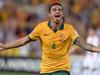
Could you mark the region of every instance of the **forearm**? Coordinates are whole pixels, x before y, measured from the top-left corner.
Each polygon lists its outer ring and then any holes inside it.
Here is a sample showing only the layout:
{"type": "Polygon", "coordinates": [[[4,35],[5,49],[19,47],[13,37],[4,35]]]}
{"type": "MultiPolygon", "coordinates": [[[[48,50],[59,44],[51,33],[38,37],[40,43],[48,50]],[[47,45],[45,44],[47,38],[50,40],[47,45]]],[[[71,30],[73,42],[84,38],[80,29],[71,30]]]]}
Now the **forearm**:
{"type": "Polygon", "coordinates": [[[93,52],[100,52],[100,48],[97,47],[91,44],[85,42],[85,41],[78,37],[75,41],[74,44],[78,45],[79,46],[85,50],[93,52]]]}
{"type": "Polygon", "coordinates": [[[24,45],[28,43],[29,42],[31,41],[27,38],[29,37],[25,37],[23,38],[22,38],[18,40],[16,40],[16,41],[11,43],[5,44],[1,50],[4,50],[12,48],[16,48],[24,45]]]}
{"type": "Polygon", "coordinates": [[[4,50],[5,49],[7,49],[19,47],[24,45],[24,42],[21,42],[21,40],[18,40],[12,43],[5,44],[4,50]]]}
{"type": "Polygon", "coordinates": [[[92,47],[92,51],[95,52],[100,52],[100,48],[96,47],[92,47]]]}

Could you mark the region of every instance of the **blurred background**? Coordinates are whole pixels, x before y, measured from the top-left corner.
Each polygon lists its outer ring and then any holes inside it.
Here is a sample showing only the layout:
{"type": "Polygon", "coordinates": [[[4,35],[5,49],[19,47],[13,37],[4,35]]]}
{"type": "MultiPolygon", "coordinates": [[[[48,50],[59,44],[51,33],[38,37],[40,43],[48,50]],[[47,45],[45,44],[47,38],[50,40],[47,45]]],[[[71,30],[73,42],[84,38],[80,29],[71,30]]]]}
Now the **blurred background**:
{"type": "MultiPolygon", "coordinates": [[[[23,37],[27,35],[35,28],[37,24],[43,21],[48,20],[48,8],[50,4],[58,2],[62,4],[64,7],[64,18],[65,22],[73,25],[81,37],[89,43],[90,43],[99,47],[100,47],[100,1],[98,0],[0,0],[0,42],[5,43],[13,42],[15,40],[19,38],[23,37]]],[[[39,66],[41,59],[41,50],[39,44],[39,39],[38,41],[32,42],[31,43],[19,48],[16,48],[0,52],[0,75],[35,75],[33,74],[38,75],[39,71],[39,66]]],[[[95,53],[87,52],[80,48],[76,46],[72,46],[71,52],[72,66],[71,71],[71,75],[100,75],[99,73],[100,71],[100,62],[99,57],[100,59],[100,55],[99,53],[95,53]]]]}

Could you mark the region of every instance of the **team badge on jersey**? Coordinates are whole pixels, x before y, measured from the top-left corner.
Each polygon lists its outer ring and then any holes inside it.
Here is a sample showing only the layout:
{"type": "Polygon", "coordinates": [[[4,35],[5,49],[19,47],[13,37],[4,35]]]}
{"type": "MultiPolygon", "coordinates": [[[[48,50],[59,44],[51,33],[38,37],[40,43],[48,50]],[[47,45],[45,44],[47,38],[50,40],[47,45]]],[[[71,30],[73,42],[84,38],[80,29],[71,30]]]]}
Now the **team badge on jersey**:
{"type": "Polygon", "coordinates": [[[61,38],[60,41],[60,42],[64,42],[65,38],[64,40],[65,37],[64,34],[60,34],[59,37],[61,38]]]}
{"type": "Polygon", "coordinates": [[[52,49],[56,49],[56,44],[54,43],[52,43],[52,49]]]}

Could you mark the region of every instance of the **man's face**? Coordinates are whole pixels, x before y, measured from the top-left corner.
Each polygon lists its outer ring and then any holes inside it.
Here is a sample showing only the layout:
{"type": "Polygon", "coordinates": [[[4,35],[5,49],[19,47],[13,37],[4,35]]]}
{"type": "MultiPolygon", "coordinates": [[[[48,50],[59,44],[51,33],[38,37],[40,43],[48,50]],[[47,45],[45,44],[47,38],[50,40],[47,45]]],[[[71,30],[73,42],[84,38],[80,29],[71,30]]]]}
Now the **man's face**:
{"type": "Polygon", "coordinates": [[[58,5],[54,5],[53,7],[52,5],[50,12],[49,11],[49,16],[53,21],[58,23],[61,22],[63,15],[63,8],[62,7],[58,5]]]}

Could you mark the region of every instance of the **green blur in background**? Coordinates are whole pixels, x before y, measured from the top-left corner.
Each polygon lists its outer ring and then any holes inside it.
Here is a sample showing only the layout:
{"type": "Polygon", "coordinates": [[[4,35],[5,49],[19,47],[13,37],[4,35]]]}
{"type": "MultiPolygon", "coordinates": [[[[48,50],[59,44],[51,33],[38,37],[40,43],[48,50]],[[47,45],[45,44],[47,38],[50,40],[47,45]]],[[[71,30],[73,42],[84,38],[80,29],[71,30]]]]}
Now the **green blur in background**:
{"type": "Polygon", "coordinates": [[[40,75],[38,74],[29,73],[21,72],[8,72],[0,71],[0,75],[40,75]]]}

